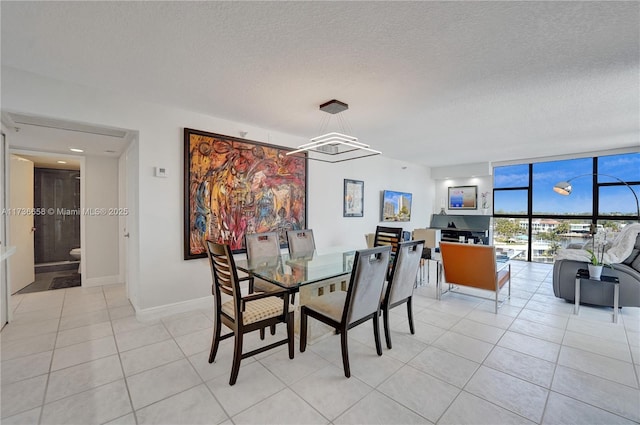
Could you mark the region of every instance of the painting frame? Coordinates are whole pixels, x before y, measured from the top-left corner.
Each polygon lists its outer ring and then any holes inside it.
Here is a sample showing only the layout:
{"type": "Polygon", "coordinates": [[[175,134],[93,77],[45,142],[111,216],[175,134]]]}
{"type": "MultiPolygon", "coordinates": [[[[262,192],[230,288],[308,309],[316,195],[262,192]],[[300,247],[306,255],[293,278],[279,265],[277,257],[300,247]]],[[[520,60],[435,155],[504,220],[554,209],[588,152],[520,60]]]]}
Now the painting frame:
{"type": "Polygon", "coordinates": [[[364,181],[348,179],[344,179],[343,204],[343,217],[364,217],[364,181]]]}
{"type": "Polygon", "coordinates": [[[381,201],[380,218],[381,222],[407,222],[411,221],[411,216],[412,202],[413,197],[412,193],[389,190],[383,190],[381,193],[381,201]]]}
{"type": "Polygon", "coordinates": [[[478,186],[453,186],[448,188],[448,209],[453,210],[478,210],[478,186]]]}
{"type": "Polygon", "coordinates": [[[281,247],[286,247],[286,231],[306,228],[307,217],[308,163],[307,156],[285,155],[294,149],[241,138],[188,128],[184,128],[183,135],[184,210],[183,225],[183,259],[187,260],[206,257],[204,239],[211,239],[219,243],[229,244],[233,253],[247,252],[244,243],[244,233],[276,231],[280,234],[281,247]]]}

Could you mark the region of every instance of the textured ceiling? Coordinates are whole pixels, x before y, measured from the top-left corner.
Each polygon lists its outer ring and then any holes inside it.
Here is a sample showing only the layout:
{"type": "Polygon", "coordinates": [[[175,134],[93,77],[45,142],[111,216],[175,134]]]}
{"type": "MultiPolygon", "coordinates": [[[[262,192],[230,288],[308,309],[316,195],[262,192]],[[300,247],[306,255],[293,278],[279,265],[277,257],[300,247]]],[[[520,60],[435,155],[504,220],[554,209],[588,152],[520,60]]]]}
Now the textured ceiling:
{"type": "Polygon", "coordinates": [[[300,136],[314,137],[323,117],[317,105],[334,98],[350,104],[346,116],[355,136],[391,157],[433,166],[539,157],[640,145],[640,2],[140,2],[1,2],[2,64],[50,77],[122,92],[141,98],[300,136]]]}

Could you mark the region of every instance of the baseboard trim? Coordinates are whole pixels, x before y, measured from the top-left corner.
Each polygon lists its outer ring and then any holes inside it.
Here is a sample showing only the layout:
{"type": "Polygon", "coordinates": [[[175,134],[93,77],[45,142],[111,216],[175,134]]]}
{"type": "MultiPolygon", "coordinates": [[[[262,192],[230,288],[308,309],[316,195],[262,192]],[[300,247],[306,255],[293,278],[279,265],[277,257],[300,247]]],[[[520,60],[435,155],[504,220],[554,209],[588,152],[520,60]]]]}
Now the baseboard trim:
{"type": "Polygon", "coordinates": [[[136,309],[136,318],[143,322],[156,320],[168,316],[200,309],[212,308],[212,296],[199,298],[150,308],[142,309],[136,309]]]}
{"type": "Polygon", "coordinates": [[[106,285],[121,283],[118,275],[113,275],[111,276],[106,276],[94,278],[89,278],[83,279],[82,283],[82,287],[92,287],[106,285]]]}

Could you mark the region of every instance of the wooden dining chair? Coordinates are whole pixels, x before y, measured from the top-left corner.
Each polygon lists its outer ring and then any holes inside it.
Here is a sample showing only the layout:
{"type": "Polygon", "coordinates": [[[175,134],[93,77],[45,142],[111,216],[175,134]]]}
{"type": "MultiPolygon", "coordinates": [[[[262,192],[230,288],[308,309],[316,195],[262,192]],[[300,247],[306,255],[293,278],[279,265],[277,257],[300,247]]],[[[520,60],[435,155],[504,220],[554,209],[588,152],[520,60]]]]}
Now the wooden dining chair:
{"type": "Polygon", "coordinates": [[[302,230],[290,230],[286,232],[288,243],[289,254],[292,257],[299,255],[307,255],[312,254],[315,250],[315,244],[313,230],[309,229],[304,229],[302,230]]]}
{"type": "Polygon", "coordinates": [[[409,327],[411,334],[415,334],[412,310],[412,299],[422,255],[424,244],[423,240],[416,241],[404,242],[399,244],[397,253],[394,260],[390,277],[383,291],[381,303],[381,309],[383,316],[384,329],[387,348],[391,349],[392,347],[390,332],[389,315],[389,310],[406,302],[409,327]]]}
{"type": "Polygon", "coordinates": [[[390,261],[390,265],[389,263],[387,281],[390,275],[392,266],[392,262],[394,258],[398,248],[398,244],[402,241],[403,229],[401,228],[393,227],[377,226],[376,231],[374,235],[374,247],[383,246],[391,246],[390,261]]]}
{"type": "Polygon", "coordinates": [[[305,352],[307,343],[307,321],[310,316],[334,328],[341,336],[341,344],[344,373],[347,378],[351,376],[349,361],[347,331],[352,328],[369,320],[373,320],[373,328],[377,354],[381,357],[382,353],[379,331],[379,322],[380,300],[388,266],[391,246],[385,246],[356,251],[348,291],[335,291],[320,297],[313,298],[300,308],[300,351],[305,352]]]}
{"type": "Polygon", "coordinates": [[[234,385],[237,379],[241,360],[282,345],[288,344],[289,358],[294,359],[294,312],[289,303],[289,298],[284,288],[280,292],[254,293],[243,296],[240,290],[240,280],[254,279],[250,277],[239,279],[233,257],[229,246],[220,244],[207,240],[205,245],[210,263],[213,283],[212,290],[214,301],[214,327],[212,344],[208,363],[213,363],[221,340],[234,337],[234,353],[231,373],[229,384],[234,385]],[[286,338],[248,352],[243,353],[243,343],[244,335],[255,330],[263,330],[268,326],[274,326],[279,323],[285,323],[287,330],[286,338]],[[223,324],[233,331],[221,336],[221,324],[223,324]],[[229,301],[222,302],[222,293],[232,297],[229,301]]]}
{"type": "Polygon", "coordinates": [[[401,242],[402,238],[403,229],[394,227],[377,226],[376,231],[374,237],[374,247],[387,245],[391,246],[392,255],[395,255],[399,243],[401,242]]]}

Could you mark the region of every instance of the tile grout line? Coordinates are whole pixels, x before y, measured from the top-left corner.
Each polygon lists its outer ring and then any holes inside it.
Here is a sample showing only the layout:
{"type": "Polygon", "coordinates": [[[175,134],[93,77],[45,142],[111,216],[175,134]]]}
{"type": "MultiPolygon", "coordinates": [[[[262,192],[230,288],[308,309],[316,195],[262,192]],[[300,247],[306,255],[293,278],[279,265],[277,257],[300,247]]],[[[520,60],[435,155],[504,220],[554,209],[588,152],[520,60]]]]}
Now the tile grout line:
{"type": "Polygon", "coordinates": [[[128,381],[124,369],[122,362],[121,354],[118,346],[118,342],[116,336],[115,330],[113,326],[113,322],[111,318],[111,314],[108,308],[108,304],[106,299],[106,295],[104,292],[104,286],[102,289],[102,293],[106,304],[107,302],[107,313],[109,320],[110,328],[111,326],[112,335],[122,374],[122,378],[124,382],[129,402],[135,423],[139,424],[135,408],[134,407],[132,399],[128,381]]]}
{"type": "Polygon", "coordinates": [[[42,402],[40,406],[40,413],[38,421],[38,424],[41,424],[43,419],[47,394],[52,371],[53,362],[55,357],[56,351],[56,345],[58,337],[60,330],[60,326],[62,319],[62,313],[64,308],[66,296],[66,288],[63,294],[63,299],[62,304],[60,308],[60,315],[58,319],[58,324],[54,340],[51,358],[48,371],[43,394],[42,398],[42,402]]]}
{"type": "MultiPolygon", "coordinates": [[[[602,407],[596,406],[582,400],[558,392],[551,389],[556,379],[556,372],[558,369],[560,356],[562,348],[566,347],[601,356],[626,363],[626,361],[598,353],[592,352],[579,347],[575,347],[565,344],[566,339],[570,332],[575,332],[569,330],[569,320],[563,329],[562,339],[557,343],[540,338],[536,336],[521,333],[511,329],[511,325],[505,329],[485,323],[476,321],[472,318],[468,317],[474,312],[485,312],[482,308],[483,303],[478,303],[473,309],[468,311],[462,316],[456,316],[457,319],[456,324],[460,323],[461,320],[466,319],[484,326],[490,326],[501,330],[502,334],[498,340],[494,343],[489,343],[492,345],[491,349],[480,364],[504,374],[531,384],[544,388],[547,392],[547,396],[542,411],[542,415],[540,421],[544,422],[545,418],[549,412],[547,411],[552,394],[553,393],[591,407],[615,416],[620,418],[629,419],[629,418],[618,413],[612,412],[606,407],[602,407]],[[511,332],[541,341],[542,342],[558,345],[559,349],[555,355],[554,365],[552,378],[548,388],[529,381],[526,379],[491,367],[485,364],[486,361],[496,349],[506,333],[507,332],[511,332]]],[[[524,310],[535,311],[539,314],[552,315],[557,315],[556,313],[538,312],[537,310],[527,308],[528,303],[532,301],[538,302],[542,302],[540,297],[554,299],[549,294],[545,288],[550,284],[544,280],[536,286],[536,291],[532,293],[527,292],[528,298],[524,306],[514,308],[520,308],[516,316],[507,316],[513,318],[512,323],[519,318],[523,320],[530,321],[524,317],[520,317],[524,310]]],[[[62,313],[66,304],[71,298],[66,289],[63,298],[63,302],[58,319],[58,324],[56,334],[54,340],[54,346],[49,366],[42,404],[40,406],[39,422],[41,422],[45,419],[44,414],[44,403],[45,402],[52,371],[51,370],[55,353],[57,341],[59,337],[61,323],[62,313]]],[[[338,418],[354,407],[363,399],[375,391],[403,406],[412,412],[417,413],[405,406],[400,402],[379,391],[380,385],[389,380],[397,371],[391,374],[376,386],[363,397],[349,406],[345,411],[340,413],[335,420],[328,422],[332,423],[335,422],[338,418]]],[[[118,348],[112,321],[110,312],[107,306],[108,315],[113,337],[116,344],[116,350],[119,357],[121,370],[127,389],[129,397],[129,402],[131,406],[133,416],[137,423],[138,421],[135,409],[134,410],[130,392],[127,383],[127,378],[124,373],[123,363],[118,348]]],[[[437,420],[436,423],[441,420],[443,415],[450,409],[453,404],[460,396],[463,391],[469,394],[472,394],[465,390],[470,380],[471,381],[480,368],[478,367],[464,385],[462,389],[455,387],[460,390],[456,396],[443,411],[443,412],[437,420]]],[[[566,366],[567,368],[608,382],[612,382],[618,385],[625,386],[633,390],[637,391],[637,389],[615,381],[610,381],[607,379],[578,369],[574,369],[570,366],[566,366]]],[[[630,351],[631,344],[629,336],[632,330],[626,327],[625,324],[624,317],[620,316],[622,323],[623,321],[622,328],[625,333],[626,349],[630,351]]],[[[399,370],[405,366],[414,367],[408,363],[420,354],[420,352],[410,359],[405,361],[396,358],[392,358],[396,361],[400,362],[402,365],[399,370]]],[[[234,424],[233,420],[228,414],[218,399],[211,393],[211,389],[207,386],[205,381],[205,386],[207,387],[209,392],[224,411],[227,418],[234,424]]],[[[636,383],[638,380],[638,370],[640,366],[633,361],[633,353],[631,353],[631,364],[635,374],[636,383]]],[[[522,417],[525,417],[511,410],[480,397],[483,400],[500,408],[522,417]]],[[[254,359],[272,375],[275,374],[261,361],[264,359],[254,359]]],[[[179,348],[191,367],[195,369],[191,359],[188,358],[184,352],[182,347],[178,345],[179,348]]],[[[431,303],[421,311],[429,310],[438,314],[438,309],[430,310],[435,303],[431,303]]],[[[522,353],[516,350],[512,350],[518,353],[538,359],[540,358],[527,353],[522,353]]],[[[425,346],[421,352],[422,352],[429,347],[433,346],[433,341],[425,344],[425,346]]],[[[174,394],[150,404],[149,406],[176,395],[174,394]]],[[[283,382],[285,388],[290,390],[297,394],[289,385],[283,382]]],[[[454,325],[446,329],[435,326],[446,332],[450,331],[454,325]]],[[[204,380],[196,368],[196,372],[201,381],[200,385],[204,380]]],[[[266,397],[257,402],[257,405],[275,394],[273,394],[268,397],[266,397]]],[[[18,305],[22,304],[26,299],[21,297],[18,305]]],[[[532,323],[548,326],[547,324],[533,321],[532,323]]],[[[193,386],[180,392],[179,394],[194,388],[193,386]]],[[[173,341],[176,345],[177,343],[174,336],[170,334],[173,341]]],[[[242,413],[254,406],[255,404],[244,409],[242,413]]],[[[330,364],[335,366],[332,362],[327,359],[324,359],[330,364]]],[[[12,416],[27,412],[27,411],[12,414],[12,416]]],[[[576,332],[581,335],[593,336],[594,335],[584,334],[576,332]]],[[[104,290],[102,290],[103,298],[105,295],[104,290]]],[[[420,371],[431,376],[428,372],[420,371]]],[[[367,345],[360,341],[356,340],[361,344],[367,345]]],[[[318,411],[312,406],[310,407],[315,411],[318,411]]],[[[324,419],[324,414],[319,413],[324,419]]],[[[430,327],[435,325],[429,323],[430,327]]],[[[510,350],[509,348],[503,347],[504,349],[510,350]]],[[[372,387],[370,385],[365,383],[368,387],[372,387]]],[[[569,314],[569,319],[573,318],[569,314]]],[[[309,404],[305,399],[305,404],[309,404]]],[[[441,380],[440,378],[434,377],[436,379],[441,380]]],[[[447,381],[443,381],[450,385],[447,381]]],[[[457,333],[458,332],[452,331],[451,332],[457,333]]],[[[163,325],[166,329],[164,322],[163,325]]],[[[544,359],[540,360],[549,361],[544,359]]],[[[487,341],[481,340],[479,340],[485,342],[487,341]]],[[[466,336],[468,335],[460,334],[466,336]]],[[[458,355],[454,353],[453,355],[458,355]]]]}

